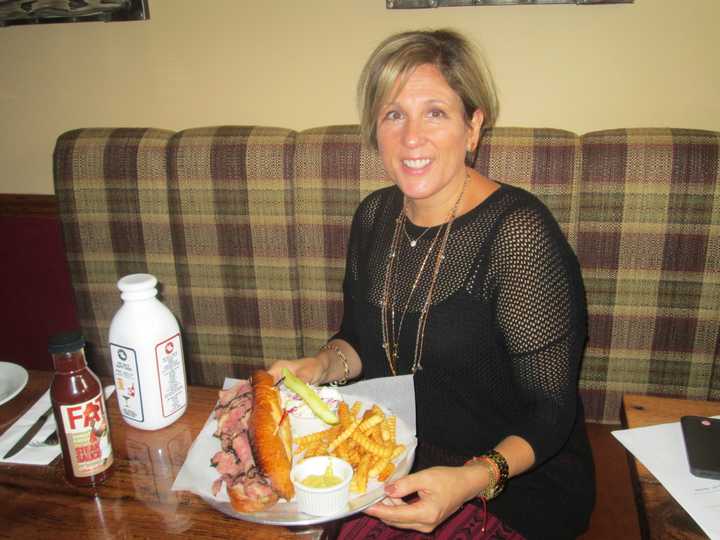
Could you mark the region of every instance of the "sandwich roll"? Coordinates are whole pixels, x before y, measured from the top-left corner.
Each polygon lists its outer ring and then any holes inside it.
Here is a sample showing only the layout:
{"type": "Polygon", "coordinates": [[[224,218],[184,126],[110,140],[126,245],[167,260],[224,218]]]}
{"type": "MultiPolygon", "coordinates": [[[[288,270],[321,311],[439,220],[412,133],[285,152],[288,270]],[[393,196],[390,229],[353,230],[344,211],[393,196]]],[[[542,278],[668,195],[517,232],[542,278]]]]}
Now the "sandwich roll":
{"type": "Polygon", "coordinates": [[[233,509],[241,513],[252,513],[262,511],[276,504],[280,497],[289,500],[294,496],[294,487],[290,479],[290,472],[292,460],[292,437],[289,419],[283,417],[279,394],[273,383],[272,377],[266,371],[256,371],[250,380],[239,381],[234,387],[219,392],[219,399],[213,413],[217,421],[217,428],[214,434],[221,442],[221,449],[212,456],[211,463],[220,475],[212,484],[213,495],[217,495],[224,484],[233,509]]]}
{"type": "Polygon", "coordinates": [[[292,437],[289,419],[284,416],[281,404],[279,392],[275,386],[272,376],[267,371],[259,370],[254,372],[251,378],[253,397],[253,405],[248,428],[254,456],[258,467],[262,474],[268,479],[273,490],[281,497],[287,500],[293,499],[294,494],[294,487],[290,478],[290,473],[292,465],[292,437]]]}

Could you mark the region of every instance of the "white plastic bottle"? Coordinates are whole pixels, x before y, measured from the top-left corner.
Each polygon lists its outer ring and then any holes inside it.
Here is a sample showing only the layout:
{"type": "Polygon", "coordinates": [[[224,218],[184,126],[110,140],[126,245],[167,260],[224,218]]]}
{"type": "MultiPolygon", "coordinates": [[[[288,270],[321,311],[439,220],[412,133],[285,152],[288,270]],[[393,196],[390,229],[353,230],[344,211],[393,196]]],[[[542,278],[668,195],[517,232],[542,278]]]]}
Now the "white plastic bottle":
{"type": "Polygon", "coordinates": [[[187,407],[187,386],[181,336],[178,324],[172,312],[156,298],[157,279],[151,274],[131,274],[120,279],[117,285],[121,292],[123,304],[112,319],[109,334],[109,343],[119,409],[125,421],[133,427],[148,430],[156,430],[168,426],[182,416],[187,407]]]}

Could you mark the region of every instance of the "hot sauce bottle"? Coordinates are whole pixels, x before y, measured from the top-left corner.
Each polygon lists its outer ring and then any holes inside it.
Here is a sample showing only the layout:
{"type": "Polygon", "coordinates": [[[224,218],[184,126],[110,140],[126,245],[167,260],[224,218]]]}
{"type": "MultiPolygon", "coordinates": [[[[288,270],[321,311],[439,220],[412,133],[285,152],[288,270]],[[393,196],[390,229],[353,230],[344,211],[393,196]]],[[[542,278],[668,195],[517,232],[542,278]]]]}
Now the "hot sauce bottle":
{"type": "Polygon", "coordinates": [[[55,371],[50,390],[50,395],[61,444],[66,476],[69,482],[79,486],[93,486],[101,483],[111,475],[113,458],[108,419],[102,387],[97,376],[88,368],[84,351],[85,341],[81,333],[76,331],[55,335],[50,339],[48,349],[52,357],[55,371]]]}

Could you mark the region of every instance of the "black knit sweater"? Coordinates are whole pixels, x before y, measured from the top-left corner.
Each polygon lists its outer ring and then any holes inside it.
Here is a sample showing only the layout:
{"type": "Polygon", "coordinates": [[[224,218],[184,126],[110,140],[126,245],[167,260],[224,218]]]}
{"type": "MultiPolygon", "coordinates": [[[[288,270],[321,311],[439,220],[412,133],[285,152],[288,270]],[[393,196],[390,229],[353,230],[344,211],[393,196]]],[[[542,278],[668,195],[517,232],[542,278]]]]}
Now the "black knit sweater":
{"type": "MultiPolygon", "coordinates": [[[[537,462],[531,471],[509,480],[506,490],[489,504],[489,510],[528,538],[573,538],[585,529],[594,503],[594,472],[577,385],[580,361],[586,335],[586,311],[583,285],[577,260],[554,218],[541,202],[526,191],[505,185],[453,223],[433,297],[424,337],[421,368],[414,375],[419,447],[416,456],[416,469],[436,464],[460,464],[470,456],[482,454],[508,435],[518,435],[533,447],[537,462]]],[[[388,255],[395,223],[402,206],[402,193],[394,186],[372,193],[360,204],[352,223],[344,286],[344,318],[338,336],[351,344],[362,358],[365,379],[391,375],[382,346],[380,308],[388,255]]],[[[401,312],[421,264],[439,227],[425,231],[406,220],[406,232],[412,239],[422,235],[414,248],[403,233],[398,254],[396,304],[401,312]]],[[[415,349],[419,307],[425,299],[432,272],[433,253],[409,302],[400,337],[399,374],[409,374],[415,349]]]]}

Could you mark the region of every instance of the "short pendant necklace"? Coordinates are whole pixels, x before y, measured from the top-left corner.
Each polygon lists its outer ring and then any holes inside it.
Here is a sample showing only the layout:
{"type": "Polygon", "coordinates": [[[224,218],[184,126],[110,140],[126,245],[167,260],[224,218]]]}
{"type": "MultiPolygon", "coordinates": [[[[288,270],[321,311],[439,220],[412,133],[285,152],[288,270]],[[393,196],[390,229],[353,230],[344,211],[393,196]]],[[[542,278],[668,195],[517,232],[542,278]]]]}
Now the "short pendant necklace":
{"type": "MultiPolygon", "coordinates": [[[[397,371],[399,352],[399,340],[407,311],[431,253],[440,238],[440,244],[436,254],[431,279],[426,298],[422,305],[419,315],[411,373],[422,370],[421,362],[425,330],[437,278],[439,274],[452,225],[469,180],[469,175],[466,171],[466,177],[461,191],[449,215],[448,222],[438,229],[428,250],[424,257],[402,310],[397,328],[395,323],[396,317],[397,267],[397,259],[401,234],[400,230],[404,230],[405,212],[404,206],[399,216],[395,221],[395,225],[383,287],[383,296],[381,304],[381,326],[383,346],[388,364],[392,375],[396,375],[397,371]]],[[[411,239],[410,246],[414,247],[411,239]]]]}
{"type": "MultiPolygon", "coordinates": [[[[402,229],[406,238],[409,242],[411,248],[416,247],[417,243],[432,227],[428,227],[416,238],[412,238],[407,231],[406,224],[409,220],[403,219],[403,225],[402,229]]],[[[405,211],[403,209],[403,215],[405,215],[405,211]]]]}

